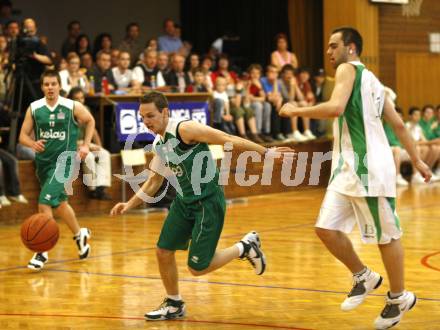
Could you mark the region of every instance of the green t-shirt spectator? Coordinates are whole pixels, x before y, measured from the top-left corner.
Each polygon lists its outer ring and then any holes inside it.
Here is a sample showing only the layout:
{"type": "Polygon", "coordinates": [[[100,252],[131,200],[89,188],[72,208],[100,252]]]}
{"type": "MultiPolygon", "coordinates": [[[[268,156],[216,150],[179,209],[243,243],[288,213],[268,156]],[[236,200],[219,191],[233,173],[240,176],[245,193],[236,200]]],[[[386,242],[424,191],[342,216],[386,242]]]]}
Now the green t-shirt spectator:
{"type": "Polygon", "coordinates": [[[436,138],[437,137],[434,130],[433,131],[432,126],[435,121],[435,120],[433,117],[432,120],[428,121],[426,121],[423,119],[420,120],[419,123],[427,140],[432,140],[436,138]]]}
{"type": "Polygon", "coordinates": [[[399,140],[395,134],[393,130],[389,124],[384,122],[383,125],[386,136],[391,147],[397,146],[402,147],[402,146],[399,140]]]}

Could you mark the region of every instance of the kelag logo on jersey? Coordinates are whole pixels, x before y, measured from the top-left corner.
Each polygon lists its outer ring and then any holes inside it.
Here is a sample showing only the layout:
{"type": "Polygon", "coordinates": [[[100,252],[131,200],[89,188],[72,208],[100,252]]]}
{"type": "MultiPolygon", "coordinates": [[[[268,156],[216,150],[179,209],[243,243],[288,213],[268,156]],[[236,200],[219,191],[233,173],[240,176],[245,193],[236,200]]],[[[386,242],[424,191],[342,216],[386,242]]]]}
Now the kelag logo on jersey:
{"type": "Polygon", "coordinates": [[[64,131],[55,131],[51,129],[49,131],[45,131],[40,128],[40,132],[39,134],[41,139],[56,139],[62,141],[64,141],[66,137],[66,132],[64,131]]]}
{"type": "MultiPolygon", "coordinates": [[[[133,134],[137,135],[135,141],[153,141],[155,136],[155,135],[148,131],[148,130],[143,123],[138,111],[139,107],[139,103],[135,102],[127,102],[125,103],[118,103],[116,107],[116,122],[118,139],[122,142],[127,140],[128,135],[133,134]]],[[[208,102],[169,102],[170,115],[172,118],[180,120],[191,119],[199,122],[200,123],[208,125],[210,116],[209,111],[209,106],[208,102]]]]}

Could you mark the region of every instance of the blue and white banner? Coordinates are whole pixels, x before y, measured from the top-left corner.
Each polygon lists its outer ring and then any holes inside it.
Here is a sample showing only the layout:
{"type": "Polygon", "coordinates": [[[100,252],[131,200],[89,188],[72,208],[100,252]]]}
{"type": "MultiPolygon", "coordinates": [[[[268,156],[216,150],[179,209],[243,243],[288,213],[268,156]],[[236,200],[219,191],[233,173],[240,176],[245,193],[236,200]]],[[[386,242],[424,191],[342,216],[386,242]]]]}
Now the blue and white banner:
{"type": "MultiPolygon", "coordinates": [[[[154,134],[145,127],[138,112],[139,107],[139,103],[135,102],[126,102],[124,103],[118,103],[115,109],[116,113],[116,128],[119,141],[123,142],[126,141],[127,137],[132,134],[136,134],[136,138],[135,141],[153,141],[155,136],[154,134]]],[[[170,115],[172,118],[183,119],[191,119],[199,122],[203,124],[209,125],[210,121],[209,104],[208,102],[169,102],[170,115]]]]}

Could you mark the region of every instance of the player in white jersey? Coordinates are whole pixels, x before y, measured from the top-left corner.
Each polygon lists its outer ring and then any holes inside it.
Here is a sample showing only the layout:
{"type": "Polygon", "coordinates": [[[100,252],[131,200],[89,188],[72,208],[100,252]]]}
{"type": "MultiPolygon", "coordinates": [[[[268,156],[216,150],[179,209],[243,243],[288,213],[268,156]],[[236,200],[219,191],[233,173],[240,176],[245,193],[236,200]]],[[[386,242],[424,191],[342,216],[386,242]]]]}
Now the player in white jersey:
{"type": "Polygon", "coordinates": [[[416,297],[413,293],[405,290],[404,283],[403,249],[400,238],[402,234],[398,217],[395,211],[396,176],[392,153],[382,126],[382,117],[388,122],[407,151],[414,166],[428,183],[432,174],[429,168],[420,158],[415,148],[414,143],[390,100],[385,98],[384,87],[379,81],[360,61],[360,55],[362,51],[362,36],[353,28],[346,27],[334,30],[329,40],[327,53],[331,63],[336,69],[335,86],[330,100],[312,107],[299,108],[292,104],[285,104],[280,111],[280,115],[290,117],[297,116],[315,118],[334,118],[334,140],[332,160],[332,174],[316,225],[316,232],[329,251],[353,273],[353,287],[341,306],[344,311],[352,310],[363,302],[368,293],[379,287],[382,282],[382,277],[370,269],[360,260],[347,236],[357,221],[364,243],[377,243],[389,278],[390,290],[387,294],[385,307],[375,321],[375,328],[386,329],[398,324],[404,313],[415,305],[416,297]]]}

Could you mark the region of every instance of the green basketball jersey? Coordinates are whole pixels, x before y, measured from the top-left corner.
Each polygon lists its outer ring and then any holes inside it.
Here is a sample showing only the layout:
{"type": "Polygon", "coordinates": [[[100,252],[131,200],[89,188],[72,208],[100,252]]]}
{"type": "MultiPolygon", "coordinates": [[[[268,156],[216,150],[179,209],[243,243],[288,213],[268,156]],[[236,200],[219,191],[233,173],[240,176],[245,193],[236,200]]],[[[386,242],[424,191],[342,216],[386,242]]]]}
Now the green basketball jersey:
{"type": "Polygon", "coordinates": [[[181,189],[181,195],[178,190],[177,198],[181,198],[185,202],[191,203],[202,199],[209,196],[214,193],[222,193],[218,183],[219,173],[208,146],[206,143],[199,143],[192,145],[187,145],[182,142],[178,133],[178,128],[181,121],[170,118],[165,133],[163,137],[157,135],[153,143],[153,152],[159,156],[171,170],[174,174],[181,189]]]}
{"type": "Polygon", "coordinates": [[[59,155],[65,151],[76,151],[77,147],[78,126],[74,118],[74,101],[59,96],[56,104],[53,108],[48,106],[45,97],[33,102],[30,106],[34,123],[35,138],[38,140],[42,139],[46,140],[44,152],[36,154],[36,161],[42,163],[49,163],[55,165],[59,155]]]}

